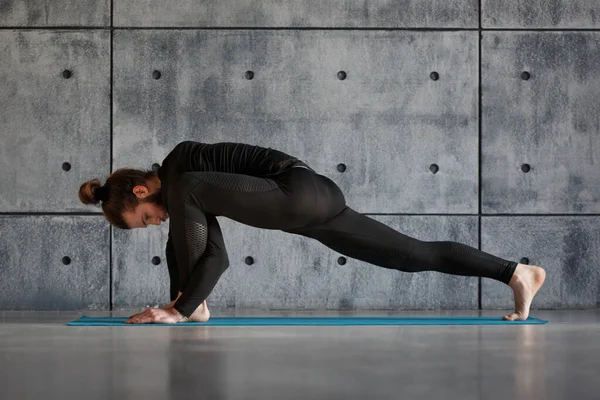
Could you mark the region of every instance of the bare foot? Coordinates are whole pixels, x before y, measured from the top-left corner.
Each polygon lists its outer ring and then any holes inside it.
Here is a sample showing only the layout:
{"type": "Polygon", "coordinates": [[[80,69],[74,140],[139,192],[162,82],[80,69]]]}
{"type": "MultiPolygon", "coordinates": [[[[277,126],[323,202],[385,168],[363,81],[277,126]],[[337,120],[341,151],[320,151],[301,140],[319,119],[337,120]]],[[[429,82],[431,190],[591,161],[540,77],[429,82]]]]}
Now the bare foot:
{"type": "Polygon", "coordinates": [[[502,320],[526,320],[529,315],[530,308],[533,298],[544,282],[546,275],[545,271],[542,267],[519,264],[518,265],[508,285],[513,289],[515,304],[515,312],[504,316],[502,320]]]}
{"type": "Polygon", "coordinates": [[[194,312],[188,319],[188,321],[201,322],[206,322],[208,321],[210,317],[210,313],[209,311],[205,300],[194,312]]]}

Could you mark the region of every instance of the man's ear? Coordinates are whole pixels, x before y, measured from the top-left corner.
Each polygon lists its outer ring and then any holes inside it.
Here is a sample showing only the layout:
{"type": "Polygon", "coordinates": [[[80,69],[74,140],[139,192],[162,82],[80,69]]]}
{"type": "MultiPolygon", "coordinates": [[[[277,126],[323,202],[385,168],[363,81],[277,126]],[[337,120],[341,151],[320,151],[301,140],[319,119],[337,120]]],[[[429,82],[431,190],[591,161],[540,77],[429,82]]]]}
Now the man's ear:
{"type": "Polygon", "coordinates": [[[149,192],[148,188],[142,185],[138,185],[133,188],[133,193],[139,198],[144,198],[148,196],[149,192]]]}

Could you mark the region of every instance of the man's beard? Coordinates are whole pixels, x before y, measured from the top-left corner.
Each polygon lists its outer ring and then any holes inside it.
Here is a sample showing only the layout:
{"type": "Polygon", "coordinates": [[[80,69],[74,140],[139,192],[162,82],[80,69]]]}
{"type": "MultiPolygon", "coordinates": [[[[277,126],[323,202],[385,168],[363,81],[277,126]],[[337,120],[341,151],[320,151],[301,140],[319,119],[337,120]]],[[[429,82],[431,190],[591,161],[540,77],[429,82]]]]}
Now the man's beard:
{"type": "Polygon", "coordinates": [[[164,207],[163,206],[162,193],[161,188],[158,188],[157,191],[144,199],[143,200],[144,203],[152,203],[158,206],[164,207]]]}

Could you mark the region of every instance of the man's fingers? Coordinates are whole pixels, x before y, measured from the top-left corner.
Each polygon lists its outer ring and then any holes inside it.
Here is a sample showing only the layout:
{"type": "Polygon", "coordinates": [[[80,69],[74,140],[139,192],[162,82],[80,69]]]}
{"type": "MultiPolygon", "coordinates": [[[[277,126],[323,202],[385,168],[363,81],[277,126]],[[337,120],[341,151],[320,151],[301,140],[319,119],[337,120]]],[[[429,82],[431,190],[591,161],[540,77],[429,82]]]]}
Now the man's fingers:
{"type": "Polygon", "coordinates": [[[139,317],[126,321],[127,323],[134,324],[138,324],[152,322],[152,317],[148,316],[139,316],[139,317]]]}
{"type": "Polygon", "coordinates": [[[151,317],[153,313],[152,309],[153,308],[149,307],[145,311],[131,315],[127,321],[125,322],[130,324],[133,323],[143,323],[140,321],[145,320],[147,316],[151,317]]]}
{"type": "Polygon", "coordinates": [[[148,311],[153,309],[150,307],[147,308],[147,309],[141,312],[134,314],[129,317],[130,319],[135,318],[139,316],[143,315],[148,312],[150,312],[148,311]]]}

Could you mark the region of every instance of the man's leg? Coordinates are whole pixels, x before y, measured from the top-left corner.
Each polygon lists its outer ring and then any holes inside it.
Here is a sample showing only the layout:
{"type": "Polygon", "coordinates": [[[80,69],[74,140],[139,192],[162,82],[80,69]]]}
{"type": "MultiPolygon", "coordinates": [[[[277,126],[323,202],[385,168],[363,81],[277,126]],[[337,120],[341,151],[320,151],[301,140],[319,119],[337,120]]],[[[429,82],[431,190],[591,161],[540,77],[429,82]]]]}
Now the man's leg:
{"type": "Polygon", "coordinates": [[[464,244],[451,241],[423,241],[407,236],[378,221],[358,213],[345,205],[345,199],[335,184],[329,178],[314,174],[319,194],[327,193],[319,198],[317,203],[320,215],[330,213],[327,217],[313,222],[301,228],[289,229],[284,231],[316,239],[328,247],[350,257],[386,268],[407,272],[435,271],[453,275],[484,277],[497,280],[510,286],[513,290],[515,302],[515,312],[504,317],[509,320],[528,318],[531,301],[545,280],[545,271],[537,266],[531,266],[500,258],[464,244]]]}
{"type": "Polygon", "coordinates": [[[422,241],[403,234],[380,222],[346,207],[341,213],[326,222],[300,229],[295,229],[290,232],[316,239],[328,247],[350,257],[386,268],[407,272],[436,271],[454,275],[488,277],[508,284],[517,266],[517,262],[505,260],[461,243],[449,241],[422,241]]]}

